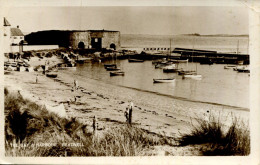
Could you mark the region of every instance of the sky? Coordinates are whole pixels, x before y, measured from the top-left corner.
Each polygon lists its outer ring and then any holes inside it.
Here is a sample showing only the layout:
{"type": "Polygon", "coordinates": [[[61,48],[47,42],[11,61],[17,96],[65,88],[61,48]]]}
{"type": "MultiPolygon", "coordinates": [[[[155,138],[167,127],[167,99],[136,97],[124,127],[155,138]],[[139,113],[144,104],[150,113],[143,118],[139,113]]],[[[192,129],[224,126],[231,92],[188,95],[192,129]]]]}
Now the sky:
{"type": "Polygon", "coordinates": [[[24,32],[33,32],[43,30],[98,30],[102,29],[111,30],[117,30],[121,32],[121,34],[142,34],[165,35],[192,34],[190,33],[209,34],[233,34],[237,35],[249,33],[248,21],[248,8],[241,6],[234,7],[230,6],[147,6],[111,6],[67,7],[34,7],[11,7],[5,14],[5,16],[13,27],[19,25],[21,30],[24,32]]]}

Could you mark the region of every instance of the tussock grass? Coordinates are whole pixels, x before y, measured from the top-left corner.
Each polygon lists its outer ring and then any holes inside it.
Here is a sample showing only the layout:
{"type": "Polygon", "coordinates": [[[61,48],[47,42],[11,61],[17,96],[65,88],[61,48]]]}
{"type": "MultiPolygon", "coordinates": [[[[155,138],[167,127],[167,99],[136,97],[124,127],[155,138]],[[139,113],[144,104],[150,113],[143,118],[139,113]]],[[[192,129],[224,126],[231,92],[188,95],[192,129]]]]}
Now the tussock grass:
{"type": "Polygon", "coordinates": [[[248,125],[244,124],[244,122],[233,116],[231,125],[227,126],[221,123],[219,119],[211,115],[208,120],[210,121],[198,119],[196,120],[197,124],[192,125],[192,129],[191,129],[190,133],[182,134],[177,140],[180,146],[193,145],[198,144],[202,144],[200,149],[203,155],[220,155],[224,156],[231,155],[250,155],[250,134],[248,125]]]}
{"type": "Polygon", "coordinates": [[[139,128],[121,124],[116,127],[107,128],[103,131],[95,132],[74,118],[68,119],[58,117],[56,114],[50,113],[44,107],[23,98],[21,95],[12,93],[5,89],[5,156],[55,156],[134,156],[145,155],[144,151],[156,145],[168,145],[172,142],[166,137],[151,134],[139,128]]]}

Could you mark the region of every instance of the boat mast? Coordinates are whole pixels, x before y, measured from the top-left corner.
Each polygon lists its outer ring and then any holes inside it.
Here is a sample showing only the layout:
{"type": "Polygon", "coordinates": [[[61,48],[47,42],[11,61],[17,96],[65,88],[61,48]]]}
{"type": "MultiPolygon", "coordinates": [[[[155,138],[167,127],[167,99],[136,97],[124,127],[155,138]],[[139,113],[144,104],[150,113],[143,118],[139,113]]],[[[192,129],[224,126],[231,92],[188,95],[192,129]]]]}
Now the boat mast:
{"type": "Polygon", "coordinates": [[[237,48],[237,55],[239,52],[239,41],[238,39],[237,48]]]}

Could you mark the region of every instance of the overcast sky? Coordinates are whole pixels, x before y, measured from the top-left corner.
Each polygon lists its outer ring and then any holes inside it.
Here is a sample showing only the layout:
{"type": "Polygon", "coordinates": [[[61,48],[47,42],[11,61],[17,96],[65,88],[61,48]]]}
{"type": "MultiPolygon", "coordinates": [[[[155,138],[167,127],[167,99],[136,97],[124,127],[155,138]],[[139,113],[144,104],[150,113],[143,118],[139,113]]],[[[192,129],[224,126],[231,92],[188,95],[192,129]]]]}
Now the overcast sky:
{"type": "Polygon", "coordinates": [[[176,7],[171,6],[163,7],[128,6],[120,7],[97,7],[93,6],[91,7],[19,7],[11,8],[5,15],[5,16],[14,28],[18,24],[23,32],[32,32],[42,30],[98,30],[102,29],[111,30],[117,30],[121,31],[121,34],[146,34],[163,35],[186,34],[194,33],[207,34],[249,34],[248,19],[248,11],[246,7],[232,7],[214,6],[198,7],[194,6],[176,7]]]}

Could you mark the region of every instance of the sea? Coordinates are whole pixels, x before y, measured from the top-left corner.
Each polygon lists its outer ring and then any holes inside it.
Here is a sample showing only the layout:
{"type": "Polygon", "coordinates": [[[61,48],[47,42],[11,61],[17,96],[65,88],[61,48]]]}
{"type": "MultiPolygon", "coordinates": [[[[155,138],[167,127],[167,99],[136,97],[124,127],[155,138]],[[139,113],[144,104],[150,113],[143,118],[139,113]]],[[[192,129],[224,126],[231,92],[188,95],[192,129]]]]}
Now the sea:
{"type": "MultiPolygon", "coordinates": [[[[85,81],[92,80],[103,85],[113,86],[114,90],[111,90],[112,94],[118,94],[116,91],[123,88],[127,89],[125,93],[120,93],[120,95],[130,95],[135,96],[135,93],[138,93],[136,100],[140,99],[148,104],[152,100],[156,100],[156,106],[163,106],[166,102],[173,101],[180,101],[190,103],[197,103],[211,105],[217,105],[225,107],[232,107],[249,111],[249,83],[250,77],[248,73],[239,73],[230,69],[224,69],[225,64],[202,65],[192,62],[179,64],[179,68],[194,70],[197,68],[197,72],[202,75],[202,79],[184,79],[176,73],[163,73],[163,69],[156,69],[150,60],[142,63],[129,63],[128,60],[113,60],[100,63],[87,63],[77,65],[77,70],[72,73],[68,73],[79,80],[79,84],[84,84],[85,81]],[[116,76],[110,77],[109,72],[104,69],[104,64],[108,64],[110,63],[115,63],[125,72],[125,76],[116,76]],[[153,79],[157,78],[174,78],[176,79],[174,83],[153,83],[153,79]]],[[[145,48],[171,47],[173,49],[176,47],[209,50],[228,53],[236,53],[237,51],[242,54],[248,54],[248,37],[244,36],[235,37],[219,36],[187,36],[183,35],[173,36],[147,35],[121,35],[121,47],[124,49],[128,49],[141,51],[145,48]]]]}

